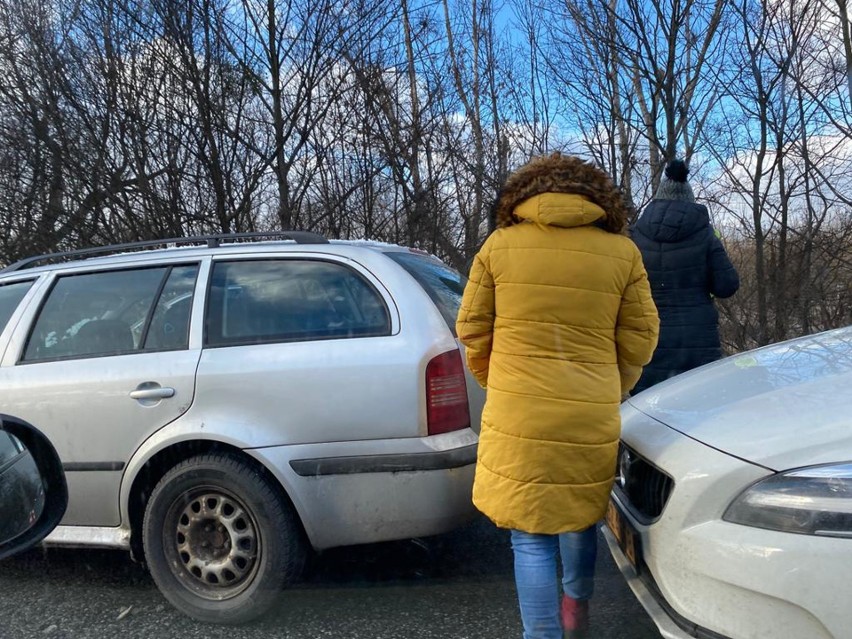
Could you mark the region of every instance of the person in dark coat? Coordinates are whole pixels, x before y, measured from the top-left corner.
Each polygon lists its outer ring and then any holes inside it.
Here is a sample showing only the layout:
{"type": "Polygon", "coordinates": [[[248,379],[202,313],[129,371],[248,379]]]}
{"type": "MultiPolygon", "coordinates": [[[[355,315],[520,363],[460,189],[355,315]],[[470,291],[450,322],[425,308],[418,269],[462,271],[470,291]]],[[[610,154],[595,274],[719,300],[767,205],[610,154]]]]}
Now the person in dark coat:
{"type": "Polygon", "coordinates": [[[712,297],[725,298],[732,296],[739,289],[739,277],[722,244],[711,226],[707,207],[696,202],[688,180],[688,167],[682,160],[674,160],[667,165],[664,176],[655,195],[631,230],[633,239],[640,249],[660,318],[659,343],[652,360],[645,368],[639,382],[633,390],[634,394],[676,375],[720,358],[722,354],[718,326],[718,315],[712,297]]]}

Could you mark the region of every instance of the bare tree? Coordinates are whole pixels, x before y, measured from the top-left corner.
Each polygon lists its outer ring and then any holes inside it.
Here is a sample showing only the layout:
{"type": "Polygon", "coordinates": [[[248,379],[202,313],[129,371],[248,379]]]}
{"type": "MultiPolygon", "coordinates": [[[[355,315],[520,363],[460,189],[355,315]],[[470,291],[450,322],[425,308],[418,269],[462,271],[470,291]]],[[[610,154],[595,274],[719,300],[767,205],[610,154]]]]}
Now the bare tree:
{"type": "Polygon", "coordinates": [[[637,107],[643,123],[642,133],[648,144],[648,160],[654,189],[657,185],[665,163],[681,154],[689,161],[694,153],[704,125],[720,94],[716,73],[722,68],[726,49],[722,26],[729,3],[725,0],[717,0],[707,3],[696,0],[653,0],[649,3],[641,0],[625,0],[624,9],[615,13],[621,27],[616,30],[619,39],[618,47],[630,68],[637,107]]]}
{"type": "MultiPolygon", "coordinates": [[[[852,108],[852,29],[850,23],[852,16],[849,12],[848,4],[847,0],[834,0],[837,12],[834,16],[840,31],[843,45],[843,50],[845,61],[845,73],[850,104],[850,108],[852,108]]],[[[827,0],[825,6],[830,6],[827,0]]]]}
{"type": "Polygon", "coordinates": [[[834,111],[829,105],[836,102],[846,81],[833,70],[821,38],[826,12],[818,3],[808,0],[777,3],[743,0],[734,7],[743,35],[743,48],[735,52],[731,64],[741,72],[728,86],[724,112],[708,129],[707,148],[712,151],[722,169],[724,195],[719,201],[731,217],[739,220],[739,229],[734,231],[743,272],[754,271],[754,277],[745,276],[744,293],[726,304],[731,322],[753,317],[752,331],[740,332],[740,347],[766,343],[829,327],[814,319],[825,315],[817,292],[823,289],[824,280],[844,270],[835,256],[822,253],[828,235],[846,227],[847,202],[836,193],[846,189],[840,166],[848,170],[850,157],[840,158],[851,139],[829,114],[834,111]]]}
{"type": "Polygon", "coordinates": [[[628,201],[634,203],[633,187],[640,162],[640,144],[643,122],[632,119],[637,108],[628,61],[622,52],[623,44],[631,35],[619,32],[625,30],[618,16],[619,7],[616,0],[604,3],[593,0],[555,5],[546,15],[545,23],[551,25],[546,58],[549,72],[559,80],[555,87],[566,107],[566,120],[581,133],[584,149],[598,164],[612,175],[613,179],[623,190],[628,201]]]}

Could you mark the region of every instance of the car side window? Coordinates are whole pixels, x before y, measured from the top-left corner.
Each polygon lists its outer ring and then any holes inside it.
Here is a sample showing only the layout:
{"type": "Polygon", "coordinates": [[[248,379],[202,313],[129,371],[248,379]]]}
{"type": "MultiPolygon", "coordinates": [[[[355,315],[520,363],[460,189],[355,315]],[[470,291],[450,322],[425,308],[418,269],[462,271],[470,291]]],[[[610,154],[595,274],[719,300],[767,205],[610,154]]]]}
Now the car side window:
{"type": "Polygon", "coordinates": [[[188,348],[190,319],[194,292],[198,270],[198,265],[187,265],[173,268],[159,298],[150,321],[144,342],[144,350],[174,350],[188,348]]]}
{"type": "Polygon", "coordinates": [[[449,267],[436,258],[426,255],[393,251],[385,254],[391,259],[399,264],[408,271],[421,286],[433,301],[442,315],[450,331],[455,335],[456,331],[455,324],[467,279],[457,271],[449,267]]]}
{"type": "Polygon", "coordinates": [[[212,274],[206,320],[205,345],[220,346],[273,342],[366,337],[390,334],[390,317],[385,304],[378,292],[355,270],[337,263],[317,260],[280,259],[224,262],[216,262],[212,274]]]}
{"type": "Polygon", "coordinates": [[[25,348],[23,361],[27,362],[112,355],[131,353],[139,349],[141,333],[134,333],[133,327],[146,320],[170,270],[168,267],[160,267],[69,275],[58,278],[39,313],[25,348]]]}
{"type": "Polygon", "coordinates": [[[17,307],[32,285],[32,281],[26,281],[0,285],[0,334],[2,332],[17,307]]]}

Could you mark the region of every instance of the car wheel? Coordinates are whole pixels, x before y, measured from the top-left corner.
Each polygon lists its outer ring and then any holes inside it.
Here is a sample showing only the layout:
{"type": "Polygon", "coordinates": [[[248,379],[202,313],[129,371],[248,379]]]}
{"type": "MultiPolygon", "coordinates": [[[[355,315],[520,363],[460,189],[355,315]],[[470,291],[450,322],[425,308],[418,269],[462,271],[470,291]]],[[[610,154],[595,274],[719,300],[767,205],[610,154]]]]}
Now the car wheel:
{"type": "Polygon", "coordinates": [[[142,535],[146,560],[154,581],[167,599],[179,610],[201,622],[237,624],[257,618],[268,610],[284,587],[298,578],[304,565],[307,548],[294,510],[276,487],[250,464],[233,455],[211,454],[190,458],[168,471],[155,488],[145,510],[142,535]]]}

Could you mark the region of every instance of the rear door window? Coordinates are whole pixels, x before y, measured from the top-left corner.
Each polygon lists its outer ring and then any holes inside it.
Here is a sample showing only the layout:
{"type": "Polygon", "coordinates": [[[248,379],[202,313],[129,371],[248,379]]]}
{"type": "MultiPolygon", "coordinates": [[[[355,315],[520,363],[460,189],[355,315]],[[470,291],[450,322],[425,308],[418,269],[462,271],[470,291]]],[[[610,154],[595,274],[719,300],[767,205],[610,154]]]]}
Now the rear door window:
{"type": "Polygon", "coordinates": [[[455,337],[455,325],[467,279],[457,271],[448,266],[436,258],[428,255],[395,251],[384,253],[411,274],[433,301],[455,337]]]}
{"type": "Polygon", "coordinates": [[[63,276],[58,278],[40,311],[27,343],[23,359],[28,362],[125,354],[139,351],[143,347],[160,350],[185,348],[189,317],[188,306],[192,301],[181,297],[191,293],[198,266],[194,265],[120,270],[63,276]],[[176,307],[168,322],[173,331],[165,330],[170,301],[176,307]],[[187,305],[177,304],[186,301],[187,305]]]}
{"type": "Polygon", "coordinates": [[[222,346],[276,342],[350,338],[389,335],[391,326],[388,310],[379,293],[356,271],[338,263],[315,260],[281,259],[217,262],[213,269],[206,320],[205,345],[222,346]]]}
{"type": "Polygon", "coordinates": [[[144,343],[144,350],[172,350],[188,348],[190,320],[194,291],[198,269],[197,265],[186,265],[173,268],[160,295],[149,324],[144,343]]]}
{"type": "Polygon", "coordinates": [[[0,285],[0,333],[2,333],[6,325],[19,304],[32,285],[32,281],[26,281],[0,285]]]}

